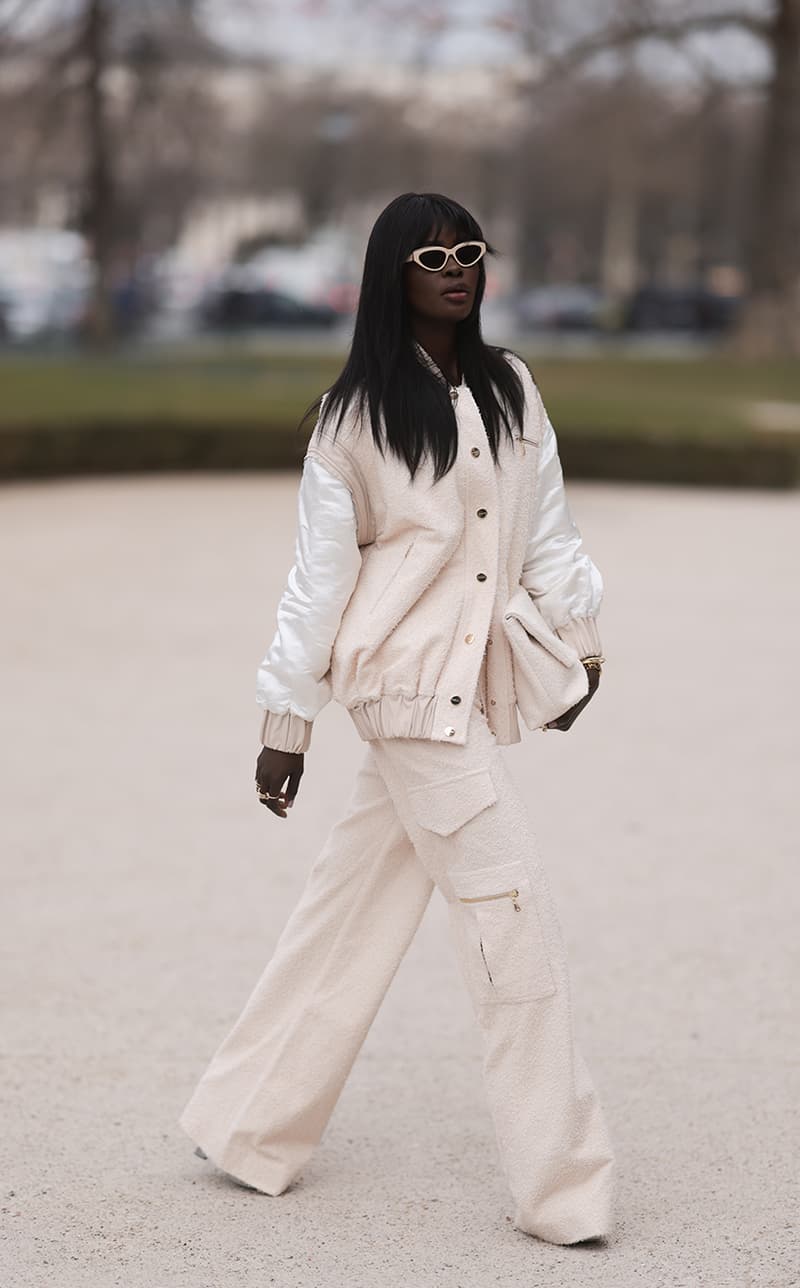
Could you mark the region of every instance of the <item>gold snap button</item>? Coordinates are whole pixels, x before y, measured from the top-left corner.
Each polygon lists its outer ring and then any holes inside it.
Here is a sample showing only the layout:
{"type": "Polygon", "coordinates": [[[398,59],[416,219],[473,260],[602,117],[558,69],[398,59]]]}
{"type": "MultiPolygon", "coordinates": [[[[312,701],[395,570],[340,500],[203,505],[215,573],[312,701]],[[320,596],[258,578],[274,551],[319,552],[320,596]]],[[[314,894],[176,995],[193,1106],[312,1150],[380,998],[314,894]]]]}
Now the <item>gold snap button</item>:
{"type": "Polygon", "coordinates": [[[496,705],[496,701],[494,699],[490,699],[490,704],[492,705],[496,705]]]}
{"type": "Polygon", "coordinates": [[[468,633],[465,637],[465,643],[469,644],[474,641],[474,633],[468,633]]]}
{"type": "Polygon", "coordinates": [[[474,457],[478,457],[480,454],[480,450],[477,446],[473,446],[471,450],[471,455],[474,457]]]}
{"type": "Polygon", "coordinates": [[[456,732],[454,727],[450,726],[445,728],[444,732],[446,736],[453,736],[456,732]]]}

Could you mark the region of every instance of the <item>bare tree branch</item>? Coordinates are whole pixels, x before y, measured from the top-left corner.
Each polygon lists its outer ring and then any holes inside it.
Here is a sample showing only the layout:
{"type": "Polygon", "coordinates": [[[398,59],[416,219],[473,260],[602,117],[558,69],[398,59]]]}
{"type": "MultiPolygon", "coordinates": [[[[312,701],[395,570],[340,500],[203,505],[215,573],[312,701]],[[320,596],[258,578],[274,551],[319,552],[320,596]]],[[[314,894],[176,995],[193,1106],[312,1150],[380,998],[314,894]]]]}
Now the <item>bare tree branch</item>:
{"type": "Polygon", "coordinates": [[[720,73],[713,60],[697,49],[687,45],[682,48],[681,56],[697,75],[697,81],[705,94],[714,96],[735,94],[739,95],[747,91],[763,91],[769,84],[769,76],[745,78],[739,75],[734,82],[720,73]]]}
{"type": "Polygon", "coordinates": [[[0,11],[0,39],[13,32],[19,21],[22,16],[29,7],[27,0],[16,0],[16,3],[12,3],[9,8],[7,5],[4,12],[0,11]]]}
{"type": "Polygon", "coordinates": [[[626,50],[645,40],[655,40],[678,45],[688,36],[734,26],[743,29],[764,40],[768,40],[773,20],[771,15],[760,16],[745,10],[731,9],[713,12],[685,14],[675,18],[659,18],[654,15],[638,15],[609,25],[573,42],[563,53],[544,53],[545,71],[536,84],[537,89],[575,70],[598,54],[626,50]]]}
{"type": "Polygon", "coordinates": [[[0,56],[6,56],[16,51],[16,47],[26,40],[20,30],[23,18],[30,20],[32,7],[31,0],[8,0],[0,8],[0,56]]]}

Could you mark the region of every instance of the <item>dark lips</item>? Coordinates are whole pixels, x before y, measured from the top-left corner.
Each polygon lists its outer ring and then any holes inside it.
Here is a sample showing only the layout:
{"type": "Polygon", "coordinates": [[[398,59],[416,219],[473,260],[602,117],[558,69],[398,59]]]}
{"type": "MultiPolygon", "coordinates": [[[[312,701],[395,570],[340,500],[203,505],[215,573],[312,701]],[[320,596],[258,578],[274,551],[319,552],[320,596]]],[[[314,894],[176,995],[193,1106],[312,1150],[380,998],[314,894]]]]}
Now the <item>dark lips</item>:
{"type": "Polygon", "coordinates": [[[443,296],[447,297],[456,296],[461,296],[465,297],[469,295],[469,291],[465,288],[450,288],[442,292],[443,296]]]}

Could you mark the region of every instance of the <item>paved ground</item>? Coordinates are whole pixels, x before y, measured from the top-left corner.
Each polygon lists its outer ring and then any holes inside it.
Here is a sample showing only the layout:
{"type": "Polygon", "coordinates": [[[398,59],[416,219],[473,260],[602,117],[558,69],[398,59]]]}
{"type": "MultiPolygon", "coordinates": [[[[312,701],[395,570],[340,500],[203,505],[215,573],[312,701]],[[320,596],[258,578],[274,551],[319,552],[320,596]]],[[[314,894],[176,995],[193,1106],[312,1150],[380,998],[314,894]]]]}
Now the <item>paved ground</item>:
{"type": "Polygon", "coordinates": [[[253,681],[293,552],[296,479],[292,476],[187,476],[21,484],[0,494],[2,634],[3,946],[4,1188],[0,1280],[5,1288],[361,1287],[462,1288],[548,1284],[548,1288],[784,1288],[800,1282],[796,1170],[798,963],[798,496],[572,484],[573,508],[607,583],[602,632],[608,661],[598,698],[568,735],[531,735],[505,753],[534,811],[570,950],[577,1026],[616,1137],[619,1160],[618,1228],[606,1249],[558,1249],[513,1230],[482,1090],[478,1039],[446,936],[444,905],[436,896],[368,1038],[322,1143],[299,1185],[275,1199],[235,1187],[198,1159],[175,1121],[205,1063],[254,984],[348,790],[363,749],[346,714],[333,704],[319,717],[297,806],[286,822],[268,815],[251,790],[258,736],[253,681]]]}

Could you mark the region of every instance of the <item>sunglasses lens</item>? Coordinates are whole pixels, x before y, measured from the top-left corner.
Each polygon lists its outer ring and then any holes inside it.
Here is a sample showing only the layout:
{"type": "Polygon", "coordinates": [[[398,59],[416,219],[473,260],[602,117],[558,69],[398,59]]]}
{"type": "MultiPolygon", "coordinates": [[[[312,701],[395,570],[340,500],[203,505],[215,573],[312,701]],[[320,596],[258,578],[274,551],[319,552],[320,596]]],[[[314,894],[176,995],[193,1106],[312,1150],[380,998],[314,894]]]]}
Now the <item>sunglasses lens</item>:
{"type": "Polygon", "coordinates": [[[482,257],[482,247],[476,243],[470,243],[461,247],[456,253],[456,258],[461,266],[466,267],[474,264],[482,257]]]}
{"type": "Polygon", "coordinates": [[[445,253],[440,249],[433,248],[424,251],[420,254],[419,259],[420,263],[427,269],[432,270],[438,270],[442,268],[446,259],[445,253]]]}

